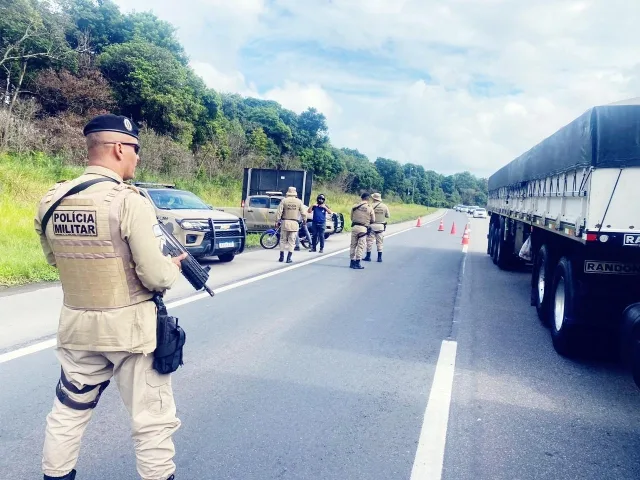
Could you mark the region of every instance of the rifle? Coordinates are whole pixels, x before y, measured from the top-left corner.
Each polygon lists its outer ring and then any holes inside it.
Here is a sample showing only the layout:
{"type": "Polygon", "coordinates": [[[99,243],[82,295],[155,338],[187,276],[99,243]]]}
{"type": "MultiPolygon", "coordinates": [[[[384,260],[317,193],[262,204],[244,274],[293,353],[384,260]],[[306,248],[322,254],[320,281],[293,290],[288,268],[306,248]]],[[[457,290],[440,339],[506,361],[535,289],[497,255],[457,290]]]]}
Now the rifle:
{"type": "Polygon", "coordinates": [[[209,277],[210,266],[203,267],[197,261],[172,234],[160,221],[158,224],[162,231],[165,242],[164,241],[163,253],[167,253],[173,257],[177,257],[186,252],[188,256],[181,262],[182,274],[198,292],[203,289],[213,298],[214,293],[206,284],[209,277]]]}

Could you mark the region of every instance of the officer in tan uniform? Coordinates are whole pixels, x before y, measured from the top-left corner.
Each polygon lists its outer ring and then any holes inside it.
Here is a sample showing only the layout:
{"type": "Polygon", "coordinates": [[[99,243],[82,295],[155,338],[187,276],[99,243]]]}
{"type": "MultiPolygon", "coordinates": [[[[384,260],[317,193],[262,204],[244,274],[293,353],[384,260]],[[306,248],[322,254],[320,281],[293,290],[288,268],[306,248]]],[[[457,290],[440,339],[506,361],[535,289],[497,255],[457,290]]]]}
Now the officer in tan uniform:
{"type": "MultiPolygon", "coordinates": [[[[161,253],[161,234],[153,208],[135,187],[122,182],[133,178],[139,158],[138,129],[128,118],[114,115],[101,115],[89,122],[84,129],[88,151],[88,166],[81,176],[73,180],[56,184],[40,202],[34,223],[47,261],[59,271],[64,297],[59,320],[56,355],[61,365],[61,372],[52,409],[47,417],[42,463],[44,479],[74,480],[82,436],[103,391],[113,379],[130,416],[139,476],[145,480],[174,480],[174,447],[172,436],[182,423],[177,419],[170,375],[160,375],[152,366],[156,344],[156,305],[152,300],[153,292],[163,292],[174,284],[180,273],[180,263],[186,254],[173,259],[161,253]]],[[[100,478],[112,478],[107,471],[100,478]]]]}
{"type": "Polygon", "coordinates": [[[279,262],[284,262],[284,251],[287,250],[288,252],[286,263],[292,263],[292,253],[295,247],[296,240],[299,229],[299,218],[305,219],[306,215],[303,210],[303,205],[301,200],[297,196],[297,191],[295,187],[289,187],[286,194],[286,198],[281,201],[278,208],[276,219],[277,223],[282,223],[281,227],[280,246],[280,253],[279,262]]]}
{"type": "Polygon", "coordinates": [[[371,223],[375,221],[375,215],[369,203],[370,194],[364,192],[361,196],[361,202],[353,206],[351,212],[351,216],[352,228],[350,253],[351,261],[350,268],[357,269],[365,269],[360,264],[366,245],[366,237],[371,223]]]}
{"type": "Polygon", "coordinates": [[[375,239],[378,256],[377,262],[382,262],[382,257],[384,234],[387,224],[387,219],[390,218],[390,213],[387,205],[382,202],[381,195],[380,193],[373,193],[371,198],[375,201],[372,206],[375,216],[375,220],[371,225],[371,233],[367,237],[367,252],[364,261],[371,261],[371,254],[375,237],[375,239]]]}

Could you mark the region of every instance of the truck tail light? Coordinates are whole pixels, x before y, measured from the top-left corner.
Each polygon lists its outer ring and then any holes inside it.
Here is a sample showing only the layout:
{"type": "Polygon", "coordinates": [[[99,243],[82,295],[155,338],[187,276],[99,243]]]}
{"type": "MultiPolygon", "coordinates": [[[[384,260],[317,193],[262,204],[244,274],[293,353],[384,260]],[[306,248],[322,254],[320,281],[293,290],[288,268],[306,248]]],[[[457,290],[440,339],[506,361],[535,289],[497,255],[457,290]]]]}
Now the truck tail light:
{"type": "Polygon", "coordinates": [[[586,241],[590,242],[594,242],[597,241],[597,234],[593,233],[587,233],[586,237],[586,241]]]}

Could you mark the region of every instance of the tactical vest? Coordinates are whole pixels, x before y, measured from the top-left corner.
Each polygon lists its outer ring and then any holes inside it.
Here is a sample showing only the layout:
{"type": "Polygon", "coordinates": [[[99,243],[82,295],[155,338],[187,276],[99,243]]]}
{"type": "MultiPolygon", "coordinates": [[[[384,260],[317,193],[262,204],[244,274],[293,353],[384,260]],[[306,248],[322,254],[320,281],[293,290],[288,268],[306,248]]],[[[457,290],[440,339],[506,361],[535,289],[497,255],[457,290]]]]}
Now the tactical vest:
{"type": "Polygon", "coordinates": [[[370,219],[371,221],[369,206],[366,202],[357,205],[352,208],[352,226],[364,226],[366,227],[370,225],[370,219]]]}
{"type": "Polygon", "coordinates": [[[373,206],[373,208],[375,215],[375,223],[380,224],[386,224],[385,219],[386,219],[385,214],[385,206],[381,201],[373,206]]]}
{"type": "MultiPolygon", "coordinates": [[[[88,189],[64,199],[52,214],[46,229],[46,235],[55,258],[64,292],[64,305],[70,308],[92,310],[116,309],[133,305],[151,299],[153,295],[138,279],[129,246],[121,239],[120,224],[120,211],[125,197],[130,194],[137,194],[133,188],[120,182],[111,188],[88,189]]],[[[60,195],[54,195],[60,186],[59,184],[48,192],[41,205],[41,216],[60,195]]]]}
{"type": "Polygon", "coordinates": [[[288,197],[290,198],[286,198],[282,201],[283,205],[283,209],[282,220],[289,220],[298,221],[300,215],[299,211],[300,207],[298,199],[293,197],[288,197]]]}

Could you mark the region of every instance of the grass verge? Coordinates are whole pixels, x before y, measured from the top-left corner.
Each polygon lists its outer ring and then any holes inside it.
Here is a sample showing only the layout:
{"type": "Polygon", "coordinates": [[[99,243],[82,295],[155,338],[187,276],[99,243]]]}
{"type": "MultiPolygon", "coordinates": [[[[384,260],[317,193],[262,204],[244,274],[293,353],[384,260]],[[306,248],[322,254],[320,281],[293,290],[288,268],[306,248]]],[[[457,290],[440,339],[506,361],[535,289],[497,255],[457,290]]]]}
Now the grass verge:
{"type": "MultiPolygon", "coordinates": [[[[39,240],[33,228],[33,222],[38,202],[53,184],[60,180],[73,178],[81,174],[83,168],[67,166],[55,159],[42,155],[31,155],[27,157],[18,157],[0,154],[0,286],[4,287],[59,280],[57,270],[48,265],[43,256],[39,240]]],[[[236,206],[240,204],[241,183],[231,180],[218,180],[210,182],[180,179],[170,179],[179,188],[187,189],[197,194],[206,202],[216,206],[236,206]]],[[[312,193],[312,199],[321,191],[327,198],[327,204],[333,211],[343,213],[345,220],[345,231],[350,231],[350,212],[352,205],[359,200],[358,196],[337,192],[318,186],[312,193]]],[[[414,220],[437,210],[420,205],[389,203],[391,218],[389,223],[397,223],[409,220],[414,220]]],[[[247,240],[247,249],[260,248],[259,239],[261,234],[249,234],[247,240]]],[[[154,181],[165,182],[169,180],[140,171],[139,179],[146,181],[154,181]]]]}

